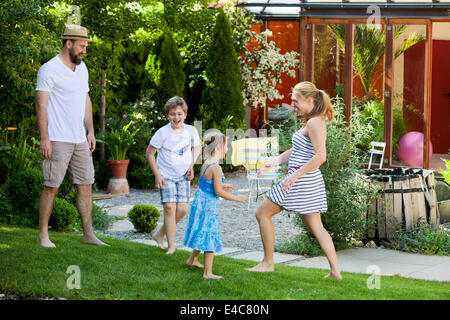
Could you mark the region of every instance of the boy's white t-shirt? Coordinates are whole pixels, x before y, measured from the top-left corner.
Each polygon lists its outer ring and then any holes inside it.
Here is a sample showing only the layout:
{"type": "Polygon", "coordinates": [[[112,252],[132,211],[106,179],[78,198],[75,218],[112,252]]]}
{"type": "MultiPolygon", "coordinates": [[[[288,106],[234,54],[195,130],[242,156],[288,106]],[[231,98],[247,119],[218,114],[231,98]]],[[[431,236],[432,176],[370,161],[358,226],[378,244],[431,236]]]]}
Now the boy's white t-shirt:
{"type": "Polygon", "coordinates": [[[154,148],[158,149],[156,162],[158,169],[163,177],[168,178],[178,178],[184,175],[189,168],[192,161],[192,152],[191,148],[200,145],[200,140],[198,132],[196,128],[187,124],[183,124],[184,128],[183,132],[179,133],[173,130],[169,122],[167,125],[157,130],[149,142],[154,148]]]}
{"type": "Polygon", "coordinates": [[[75,72],[65,65],[59,54],[40,67],[37,77],[37,83],[36,90],[50,92],[50,96],[47,105],[48,132],[50,141],[58,141],[76,143],[80,143],[86,141],[86,130],[84,125],[84,121],[86,102],[86,93],[89,92],[88,79],[88,71],[83,61],[76,67],[75,72]]]}

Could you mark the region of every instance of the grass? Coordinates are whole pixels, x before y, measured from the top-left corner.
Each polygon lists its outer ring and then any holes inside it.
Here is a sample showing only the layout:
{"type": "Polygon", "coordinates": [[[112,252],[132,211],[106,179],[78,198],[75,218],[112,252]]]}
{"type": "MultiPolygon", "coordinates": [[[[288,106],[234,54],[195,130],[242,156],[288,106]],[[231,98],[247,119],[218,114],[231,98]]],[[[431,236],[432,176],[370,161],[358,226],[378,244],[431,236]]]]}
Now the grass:
{"type": "Polygon", "coordinates": [[[381,290],[368,290],[367,285],[368,275],[343,272],[344,281],[322,278],[328,271],[276,265],[275,272],[266,274],[248,272],[243,269],[255,265],[255,262],[216,256],[214,263],[214,273],[225,276],[224,280],[203,280],[202,271],[185,265],[189,252],[179,250],[170,256],[153,246],[108,238],[101,238],[109,243],[111,247],[101,247],[83,244],[79,234],[50,232],[50,237],[57,247],[53,249],[43,248],[36,244],[38,230],[0,224],[0,292],[7,292],[30,298],[49,297],[65,297],[69,299],[167,299],[208,300],[212,299],[229,300],[255,300],[278,299],[282,300],[317,299],[448,299],[450,283],[409,279],[398,277],[381,277],[381,290]],[[81,289],[68,290],[66,283],[71,274],[66,272],[70,265],[78,265],[81,272],[81,289]],[[299,293],[298,288],[304,289],[299,293]]]}

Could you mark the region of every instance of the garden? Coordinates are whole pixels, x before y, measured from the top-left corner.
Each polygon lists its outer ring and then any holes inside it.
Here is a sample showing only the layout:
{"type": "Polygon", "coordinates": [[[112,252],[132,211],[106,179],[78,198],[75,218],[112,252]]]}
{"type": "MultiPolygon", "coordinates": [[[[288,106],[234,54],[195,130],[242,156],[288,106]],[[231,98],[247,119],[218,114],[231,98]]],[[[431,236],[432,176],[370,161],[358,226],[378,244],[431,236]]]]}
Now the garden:
{"type": "MultiPolygon", "coordinates": [[[[129,160],[126,177],[131,189],[155,190],[155,179],[146,157],[146,150],[153,133],[167,123],[163,105],[172,96],[184,97],[188,106],[186,122],[202,130],[214,128],[226,134],[227,130],[248,130],[248,114],[264,107],[270,101],[286,99],[279,89],[282,74],[294,80],[300,55],[294,51],[282,52],[271,38],[270,29],[260,33],[253,31],[252,26],[261,23],[243,9],[234,7],[234,1],[221,1],[219,6],[208,1],[181,0],[163,1],[141,0],[130,3],[112,0],[55,1],[51,0],[4,0],[0,5],[0,20],[2,24],[0,74],[0,217],[0,291],[32,299],[47,296],[74,299],[266,299],[403,299],[412,291],[417,292],[415,299],[440,299],[446,289],[437,283],[383,276],[386,290],[376,293],[366,291],[364,275],[346,274],[346,282],[339,285],[317,276],[318,270],[303,268],[305,293],[300,293],[293,287],[297,274],[293,267],[281,266],[280,271],[261,281],[262,275],[243,272],[249,263],[225,257],[217,257],[217,267],[230,275],[240,269],[231,281],[218,288],[209,283],[200,281],[200,274],[178,265],[189,257],[185,251],[168,258],[157,249],[130,242],[110,239],[111,248],[84,246],[78,241],[81,222],[76,206],[76,189],[66,176],[58,192],[49,224],[58,252],[54,254],[36,246],[39,222],[39,200],[43,186],[39,133],[37,125],[35,100],[36,77],[39,67],[61,51],[60,37],[67,23],[81,17],[81,24],[89,30],[90,42],[83,60],[89,71],[89,93],[92,104],[97,147],[93,153],[95,172],[94,190],[105,190],[111,177],[107,160],[129,160]],[[83,261],[83,268],[93,275],[82,292],[68,290],[63,284],[67,277],[62,267],[73,261],[83,261]],[[241,290],[243,282],[245,287],[258,286],[255,290],[241,290]]],[[[331,94],[336,115],[327,128],[327,160],[321,168],[327,189],[328,211],[322,217],[323,225],[329,232],[337,250],[349,248],[359,241],[365,244],[373,240],[366,235],[378,222],[367,215],[370,205],[380,197],[378,190],[361,179],[360,171],[367,161],[371,141],[383,141],[384,115],[383,102],[372,87],[376,69],[362,61],[364,52],[360,52],[361,61],[354,66],[364,86],[364,97],[354,101],[351,123],[345,122],[342,84],[338,83],[331,94]]],[[[376,244],[403,251],[434,255],[450,256],[449,230],[433,225],[419,223],[412,229],[400,223],[392,240],[376,244]]],[[[320,246],[298,217],[293,219],[301,234],[275,249],[280,252],[312,256],[322,255],[320,246]]],[[[292,133],[300,128],[300,121],[292,113],[285,120],[276,122],[266,119],[258,129],[265,129],[270,133],[279,128],[280,151],[290,149],[292,133]]],[[[156,207],[136,206],[129,215],[138,232],[149,233],[155,229],[159,213],[156,207]]],[[[106,230],[112,221],[106,211],[93,202],[92,224],[96,230],[106,230]]],[[[394,149],[407,128],[400,113],[394,113],[394,149]]],[[[224,173],[241,170],[228,162],[222,166],[224,173]]],[[[329,27],[337,40],[342,41],[341,29],[329,27]]],[[[449,162],[442,174],[449,185],[449,162]]],[[[194,166],[197,186],[201,161],[194,166]]],[[[376,67],[380,57],[374,57],[376,67]]]]}

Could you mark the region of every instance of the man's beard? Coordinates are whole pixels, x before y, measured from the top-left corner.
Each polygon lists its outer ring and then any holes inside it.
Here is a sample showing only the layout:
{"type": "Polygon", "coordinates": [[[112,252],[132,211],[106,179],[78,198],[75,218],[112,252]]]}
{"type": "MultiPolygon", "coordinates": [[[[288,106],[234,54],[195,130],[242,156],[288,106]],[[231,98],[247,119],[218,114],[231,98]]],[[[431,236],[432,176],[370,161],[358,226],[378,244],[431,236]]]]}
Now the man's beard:
{"type": "Polygon", "coordinates": [[[77,64],[75,65],[79,65],[81,62],[82,61],[80,57],[79,59],[78,56],[74,54],[72,50],[69,50],[69,54],[70,56],[71,62],[77,64]]]}

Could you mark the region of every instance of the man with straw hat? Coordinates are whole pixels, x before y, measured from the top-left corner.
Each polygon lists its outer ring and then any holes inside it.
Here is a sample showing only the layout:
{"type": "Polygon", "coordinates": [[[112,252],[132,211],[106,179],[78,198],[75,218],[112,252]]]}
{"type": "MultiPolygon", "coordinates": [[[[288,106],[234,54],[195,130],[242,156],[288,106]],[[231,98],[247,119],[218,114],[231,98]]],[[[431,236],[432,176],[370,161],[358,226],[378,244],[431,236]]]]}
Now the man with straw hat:
{"type": "Polygon", "coordinates": [[[81,217],[83,229],[83,242],[98,245],[106,245],[94,235],[92,223],[92,203],[91,188],[94,181],[94,170],[92,156],[96,144],[94,132],[91,101],[89,96],[88,71],[82,59],[90,40],[86,28],[76,25],[71,25],[66,27],[62,37],[63,47],[62,52],[40,67],[37,77],[36,96],[36,105],[37,119],[40,135],[41,168],[44,180],[44,185],[39,204],[39,222],[40,230],[38,242],[43,247],[56,247],[50,240],[48,233],[48,224],[53,208],[54,199],[68,169],[70,181],[77,187],[76,204],[81,217]]]}

